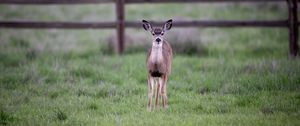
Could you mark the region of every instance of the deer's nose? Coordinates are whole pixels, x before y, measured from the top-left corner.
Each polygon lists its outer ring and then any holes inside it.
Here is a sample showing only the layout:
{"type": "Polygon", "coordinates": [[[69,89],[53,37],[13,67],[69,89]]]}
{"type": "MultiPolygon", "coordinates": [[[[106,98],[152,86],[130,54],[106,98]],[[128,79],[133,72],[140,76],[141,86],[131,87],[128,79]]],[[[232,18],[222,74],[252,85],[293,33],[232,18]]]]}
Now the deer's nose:
{"type": "Polygon", "coordinates": [[[157,37],[156,42],[160,42],[161,40],[162,39],[158,38],[157,37]]]}

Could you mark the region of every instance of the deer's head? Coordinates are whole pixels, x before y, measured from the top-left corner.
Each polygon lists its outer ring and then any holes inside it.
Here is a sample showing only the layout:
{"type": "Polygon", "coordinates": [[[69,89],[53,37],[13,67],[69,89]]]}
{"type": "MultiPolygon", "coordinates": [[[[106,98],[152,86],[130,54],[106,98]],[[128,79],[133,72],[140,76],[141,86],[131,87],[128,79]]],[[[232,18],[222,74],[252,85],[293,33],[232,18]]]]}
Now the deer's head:
{"type": "Polygon", "coordinates": [[[162,45],[163,40],[163,36],[166,31],[171,29],[172,25],[172,19],[171,19],[166,22],[165,23],[162,27],[155,27],[153,28],[151,24],[147,21],[146,20],[142,20],[143,26],[143,28],[147,31],[148,31],[152,34],[153,38],[152,42],[154,46],[155,45],[162,45]]]}

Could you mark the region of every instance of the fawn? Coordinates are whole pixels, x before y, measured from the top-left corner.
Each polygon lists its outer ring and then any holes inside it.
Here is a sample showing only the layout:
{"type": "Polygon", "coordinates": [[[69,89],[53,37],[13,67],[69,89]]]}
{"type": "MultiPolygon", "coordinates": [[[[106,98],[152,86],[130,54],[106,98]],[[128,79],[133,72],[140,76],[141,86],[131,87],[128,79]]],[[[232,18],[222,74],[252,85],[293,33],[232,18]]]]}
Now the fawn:
{"type": "Polygon", "coordinates": [[[153,92],[153,83],[157,84],[156,85],[155,98],[155,109],[157,109],[158,101],[158,95],[161,95],[162,99],[163,110],[166,110],[167,101],[166,88],[166,82],[170,73],[171,69],[172,58],[173,54],[172,53],[172,49],[169,43],[163,39],[163,36],[166,31],[171,29],[172,25],[172,18],[165,23],[163,27],[157,28],[153,28],[149,22],[145,20],[142,21],[143,25],[143,28],[151,33],[153,37],[151,50],[149,48],[148,54],[146,60],[148,76],[148,98],[147,111],[151,111],[151,107],[153,92]]]}

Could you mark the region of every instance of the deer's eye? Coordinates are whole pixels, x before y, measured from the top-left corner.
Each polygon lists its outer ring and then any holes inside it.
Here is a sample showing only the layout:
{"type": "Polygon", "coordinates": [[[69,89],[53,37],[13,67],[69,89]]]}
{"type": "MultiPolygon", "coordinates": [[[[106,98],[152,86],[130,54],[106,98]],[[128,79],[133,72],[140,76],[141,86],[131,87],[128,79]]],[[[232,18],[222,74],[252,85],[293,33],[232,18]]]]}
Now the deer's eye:
{"type": "Polygon", "coordinates": [[[152,33],[153,36],[156,34],[152,33]]]}
{"type": "Polygon", "coordinates": [[[161,33],[161,35],[164,35],[164,33],[161,33]]]}

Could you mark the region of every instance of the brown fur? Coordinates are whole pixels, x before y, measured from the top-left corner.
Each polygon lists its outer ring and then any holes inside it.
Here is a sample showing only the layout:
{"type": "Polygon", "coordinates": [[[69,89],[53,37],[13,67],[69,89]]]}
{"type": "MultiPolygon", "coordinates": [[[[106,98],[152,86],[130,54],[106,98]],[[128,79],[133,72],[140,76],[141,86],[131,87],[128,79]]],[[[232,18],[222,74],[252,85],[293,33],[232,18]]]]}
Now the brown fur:
{"type": "Polygon", "coordinates": [[[143,28],[147,31],[150,31],[153,36],[152,47],[148,52],[147,58],[146,60],[148,76],[148,98],[147,111],[151,111],[151,107],[153,91],[153,83],[154,81],[156,86],[155,99],[155,108],[157,108],[158,102],[158,96],[161,95],[162,99],[162,105],[164,110],[166,110],[167,101],[166,103],[167,98],[166,91],[166,83],[169,75],[171,71],[172,57],[173,56],[172,51],[170,44],[162,39],[164,32],[171,29],[172,25],[172,19],[170,19],[164,24],[162,28],[155,28],[153,29],[151,25],[148,21],[144,20],[142,20],[143,24],[143,28]]]}
{"type": "Polygon", "coordinates": [[[161,94],[162,98],[162,101],[163,109],[166,110],[166,101],[167,97],[166,92],[166,83],[169,73],[170,75],[171,69],[172,59],[173,55],[171,46],[170,45],[167,41],[163,41],[162,46],[162,53],[163,61],[159,61],[155,62],[149,60],[151,60],[150,56],[151,58],[152,49],[149,49],[146,61],[147,65],[148,75],[148,99],[147,110],[149,111],[151,110],[152,94],[153,96],[152,89],[152,84],[151,79],[156,78],[156,82],[155,104],[155,108],[157,108],[158,102],[158,95],[161,94]],[[159,79],[157,79],[158,78],[162,79],[162,83],[159,82],[159,79]],[[159,93],[159,92],[161,88],[161,92],[159,93]]]}
{"type": "Polygon", "coordinates": [[[146,61],[148,70],[148,74],[153,75],[151,74],[155,74],[155,72],[158,72],[161,76],[151,76],[154,77],[162,77],[163,74],[164,75],[168,75],[171,71],[172,55],[173,57],[172,50],[172,49],[170,45],[167,41],[164,40],[163,43],[162,50],[163,60],[165,61],[156,63],[149,62],[151,53],[151,50],[152,52],[151,47],[148,51],[147,57],[146,61]]]}

